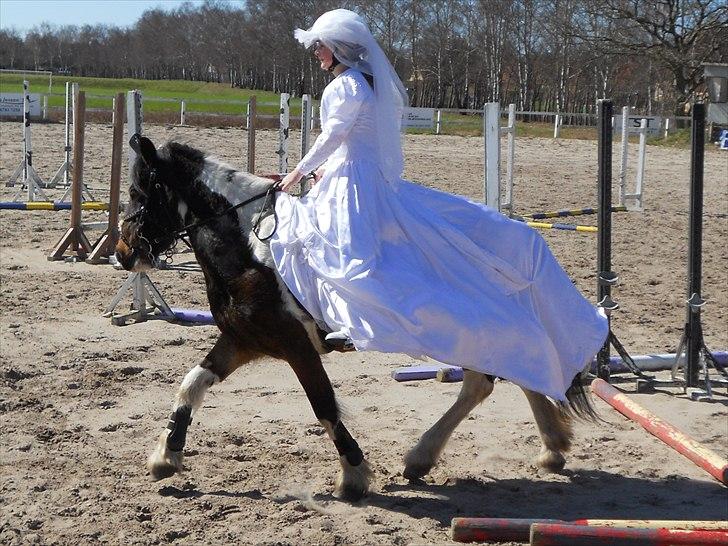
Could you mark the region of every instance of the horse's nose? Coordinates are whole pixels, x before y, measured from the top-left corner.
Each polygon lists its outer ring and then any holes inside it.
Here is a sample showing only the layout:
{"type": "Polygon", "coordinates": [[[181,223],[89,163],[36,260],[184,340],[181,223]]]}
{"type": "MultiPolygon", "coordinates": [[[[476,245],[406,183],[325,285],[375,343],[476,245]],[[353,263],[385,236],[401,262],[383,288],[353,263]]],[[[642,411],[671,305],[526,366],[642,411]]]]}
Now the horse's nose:
{"type": "Polygon", "coordinates": [[[128,246],[126,242],[120,239],[117,243],[115,250],[115,256],[117,261],[121,264],[124,269],[131,271],[136,261],[136,254],[135,250],[128,246]]]}

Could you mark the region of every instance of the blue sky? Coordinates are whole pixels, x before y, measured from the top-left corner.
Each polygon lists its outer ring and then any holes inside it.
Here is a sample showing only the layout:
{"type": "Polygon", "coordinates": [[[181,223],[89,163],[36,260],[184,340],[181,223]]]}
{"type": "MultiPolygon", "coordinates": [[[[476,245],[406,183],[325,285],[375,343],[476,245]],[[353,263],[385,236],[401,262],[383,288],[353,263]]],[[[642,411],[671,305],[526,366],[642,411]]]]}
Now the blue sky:
{"type": "MultiPolygon", "coordinates": [[[[71,24],[79,25],[88,24],[105,24],[123,27],[133,25],[144,11],[151,8],[174,9],[183,4],[184,0],[0,0],[0,29],[13,29],[23,33],[44,22],[60,26],[71,24]]],[[[191,0],[192,5],[200,5],[202,0],[191,0]]],[[[240,0],[233,3],[242,4],[240,0]]]]}

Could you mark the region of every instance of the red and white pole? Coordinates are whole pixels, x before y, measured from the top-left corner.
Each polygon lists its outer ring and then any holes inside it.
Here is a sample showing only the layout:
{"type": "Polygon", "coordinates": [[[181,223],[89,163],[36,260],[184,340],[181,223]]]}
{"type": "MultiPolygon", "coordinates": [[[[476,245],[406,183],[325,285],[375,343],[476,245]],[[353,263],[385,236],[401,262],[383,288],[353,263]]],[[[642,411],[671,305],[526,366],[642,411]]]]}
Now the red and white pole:
{"type": "Polygon", "coordinates": [[[635,402],[602,379],[595,379],[591,385],[592,391],[610,405],[625,416],[641,425],[649,432],[705,470],[722,483],[728,485],[728,461],[711,450],[690,437],[672,425],[653,414],[635,402]]]}

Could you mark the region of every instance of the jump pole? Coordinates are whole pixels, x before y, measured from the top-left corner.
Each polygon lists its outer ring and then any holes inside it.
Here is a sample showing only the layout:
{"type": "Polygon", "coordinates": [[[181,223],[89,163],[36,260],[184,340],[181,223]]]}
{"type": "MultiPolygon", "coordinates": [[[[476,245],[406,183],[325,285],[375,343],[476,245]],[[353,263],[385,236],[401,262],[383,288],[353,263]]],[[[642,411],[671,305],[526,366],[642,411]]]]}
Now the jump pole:
{"type": "Polygon", "coordinates": [[[37,174],[33,166],[33,158],[31,132],[30,97],[29,85],[29,81],[23,80],[23,113],[22,128],[23,132],[22,147],[23,158],[18,166],[15,170],[6,184],[6,186],[10,187],[14,186],[18,178],[22,175],[22,182],[21,187],[11,200],[18,201],[23,190],[27,189],[27,201],[32,202],[36,200],[36,193],[40,196],[42,200],[48,201],[49,199],[42,190],[43,182],[37,174]]]}
{"type": "Polygon", "coordinates": [[[115,250],[119,237],[119,231],[118,227],[119,219],[121,164],[123,144],[125,102],[123,93],[117,93],[114,102],[114,121],[112,147],[112,155],[110,185],[110,194],[108,227],[96,244],[86,260],[87,263],[97,264],[108,260],[115,250]]]}
{"type": "MultiPolygon", "coordinates": [[[[82,183],[81,194],[81,200],[87,199],[92,202],[95,202],[95,198],[88,189],[84,182],[82,183]]],[[[75,102],[79,92],[79,84],[74,82],[71,86],[71,103],[73,106],[73,110],[75,113],[75,102]]],[[[70,185],[61,198],[60,201],[63,202],[71,195],[72,189],[70,185]]],[[[75,126],[75,117],[74,119],[74,128],[75,126]]],[[[67,132],[69,127],[66,127],[67,132]]]]}
{"type": "Polygon", "coordinates": [[[72,198],[70,227],[48,256],[49,261],[61,260],[65,258],[64,254],[69,245],[72,252],[76,254],[70,258],[77,258],[83,260],[87,257],[92,247],[85,234],[81,225],[81,212],[83,177],[83,166],[85,123],[85,92],[80,90],[74,101],[74,122],[73,165],[72,198]]]}
{"type": "Polygon", "coordinates": [[[256,96],[251,96],[248,101],[246,118],[247,132],[247,170],[250,174],[255,172],[255,143],[256,121],[256,96]]]}
{"type": "Polygon", "coordinates": [[[723,521],[667,520],[632,520],[600,519],[581,519],[570,521],[551,519],[505,518],[473,518],[461,517],[451,519],[451,536],[453,541],[460,542],[529,542],[531,526],[535,524],[545,524],[567,526],[585,526],[605,528],[651,529],[696,530],[728,531],[728,522],[723,521]]]}
{"type": "MultiPolygon", "coordinates": [[[[462,381],[462,368],[457,366],[441,365],[419,365],[397,368],[391,372],[392,378],[399,382],[430,379],[436,378],[441,381],[448,382],[462,381]]],[[[644,372],[651,372],[671,370],[674,364],[677,355],[670,353],[650,354],[633,356],[632,360],[639,369],[644,372]]],[[[633,373],[632,369],[627,366],[620,355],[610,356],[609,364],[610,374],[633,373]]],[[[728,351],[717,351],[710,354],[720,366],[728,366],[728,351]]],[[[596,374],[596,367],[597,363],[595,358],[591,365],[591,372],[596,374]]]]}
{"type": "Polygon", "coordinates": [[[281,93],[280,99],[279,122],[279,147],[276,153],[279,157],[279,164],[278,173],[288,173],[288,153],[290,117],[290,95],[286,93],[281,93]]]}
{"type": "Polygon", "coordinates": [[[530,546],[601,546],[605,545],[614,546],[707,546],[720,545],[725,546],[728,540],[728,531],[701,530],[653,529],[645,529],[585,526],[542,523],[536,523],[531,526],[530,541],[530,546]]]}
{"type": "Polygon", "coordinates": [[[49,183],[50,186],[56,186],[61,185],[64,187],[69,187],[69,173],[71,169],[71,153],[72,151],[70,127],[72,118],[72,100],[73,92],[72,85],[78,86],[70,82],[66,82],[65,91],[65,129],[64,152],[64,161],[52,178],[49,183]]]}
{"type": "Polygon", "coordinates": [[[642,192],[644,174],[646,147],[647,123],[647,119],[642,119],[638,128],[630,128],[628,123],[630,107],[625,106],[622,110],[621,145],[621,161],[619,177],[619,193],[620,205],[625,206],[627,200],[634,201],[635,206],[634,210],[643,211],[642,192]],[[628,158],[628,140],[630,134],[639,134],[640,136],[638,151],[638,158],[635,191],[627,194],[626,185],[628,158]]]}
{"type": "Polygon", "coordinates": [[[686,321],[683,334],[678,345],[677,354],[673,368],[673,380],[677,379],[678,368],[684,351],[687,357],[684,368],[684,384],[686,388],[698,386],[702,367],[707,394],[711,395],[711,382],[723,386],[728,385],[726,381],[711,380],[708,375],[708,363],[728,378],[725,367],[718,362],[707,347],[704,340],[701,321],[701,310],[705,303],[701,296],[702,268],[703,199],[705,114],[705,104],[693,104],[692,115],[690,201],[689,218],[688,263],[688,279],[686,309],[686,321]]]}
{"type": "MultiPolygon", "coordinates": [[[[310,147],[310,140],[312,109],[311,96],[307,94],[303,94],[301,101],[301,152],[300,157],[303,158],[307,153],[310,147]]],[[[301,180],[300,185],[301,193],[311,188],[305,175],[301,180]]]]}
{"type": "Polygon", "coordinates": [[[508,110],[508,125],[500,128],[500,104],[495,102],[485,104],[483,111],[483,123],[484,145],[485,204],[490,207],[503,212],[507,210],[510,217],[513,213],[513,167],[515,148],[515,104],[510,104],[508,110]],[[506,196],[504,201],[501,196],[500,165],[501,158],[500,149],[500,137],[503,133],[508,136],[506,179],[506,196]]]}
{"type": "Polygon", "coordinates": [[[483,130],[485,146],[484,149],[484,164],[485,186],[484,192],[486,205],[496,210],[501,211],[500,162],[500,133],[499,124],[500,106],[498,102],[485,103],[483,121],[484,125],[483,130]]]}
{"type": "Polygon", "coordinates": [[[689,459],[723,484],[728,486],[728,461],[690,437],[669,423],[661,419],[636,403],[605,381],[598,378],[591,383],[591,391],[625,416],[638,423],[650,433],[689,459]]]}

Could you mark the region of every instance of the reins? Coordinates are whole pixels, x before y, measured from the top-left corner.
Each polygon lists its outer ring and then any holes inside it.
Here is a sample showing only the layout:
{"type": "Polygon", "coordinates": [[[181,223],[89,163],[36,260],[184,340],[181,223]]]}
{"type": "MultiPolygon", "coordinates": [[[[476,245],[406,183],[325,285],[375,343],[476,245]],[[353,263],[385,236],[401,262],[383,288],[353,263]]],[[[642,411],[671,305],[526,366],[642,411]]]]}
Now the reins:
{"type": "MultiPolygon", "coordinates": [[[[202,220],[186,225],[168,235],[176,239],[180,239],[186,242],[184,238],[189,236],[189,230],[198,228],[209,223],[218,218],[222,217],[259,199],[265,198],[253,225],[253,233],[261,242],[265,242],[275,234],[278,224],[277,214],[273,210],[274,222],[274,227],[270,234],[261,239],[259,232],[263,217],[263,213],[268,206],[272,196],[278,187],[278,182],[268,188],[263,192],[259,193],[244,201],[228,207],[220,212],[202,220]]],[[[154,241],[159,242],[160,237],[154,241]]]]}

